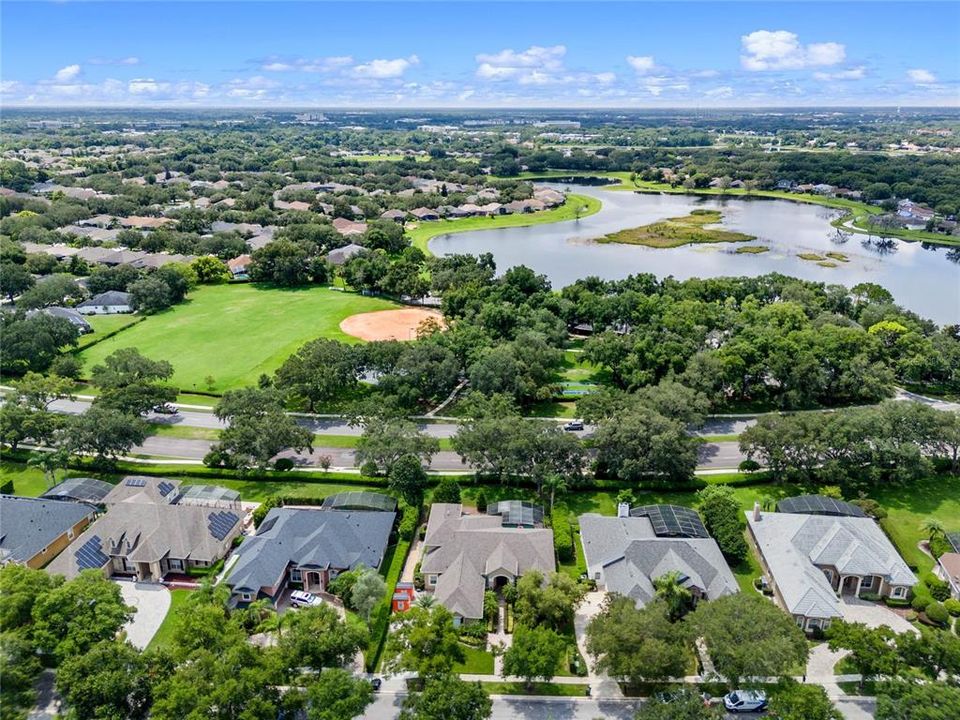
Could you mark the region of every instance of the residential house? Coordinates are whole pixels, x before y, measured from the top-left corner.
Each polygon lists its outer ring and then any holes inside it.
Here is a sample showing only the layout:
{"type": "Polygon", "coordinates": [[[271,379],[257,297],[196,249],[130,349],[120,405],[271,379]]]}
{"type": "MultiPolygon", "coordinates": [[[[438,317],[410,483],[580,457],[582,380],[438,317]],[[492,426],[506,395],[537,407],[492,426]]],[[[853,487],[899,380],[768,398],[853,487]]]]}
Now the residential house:
{"type": "Polygon", "coordinates": [[[260,224],[252,223],[236,223],[217,220],[211,223],[210,230],[213,233],[223,233],[236,232],[244,236],[256,235],[263,232],[264,228],[260,224]]]}
{"type": "Polygon", "coordinates": [[[491,216],[500,215],[504,215],[509,213],[505,206],[497,202],[491,202],[484,205],[480,206],[480,214],[491,216]]]}
{"type": "Polygon", "coordinates": [[[406,211],[398,209],[389,209],[380,214],[380,218],[386,220],[391,220],[398,223],[404,223],[408,215],[406,211]]]}
{"type": "Polygon", "coordinates": [[[332,222],[333,227],[342,235],[346,237],[360,235],[366,232],[368,226],[363,222],[357,222],[344,218],[340,217],[334,219],[332,222]]]}
{"type": "Polygon", "coordinates": [[[436,210],[424,207],[419,207],[410,211],[410,214],[420,221],[436,221],[440,219],[440,216],[436,210]]]}
{"type": "Polygon", "coordinates": [[[52,574],[60,574],[70,579],[86,569],[98,569],[108,577],[114,575],[134,578],[139,581],[158,582],[171,573],[182,573],[193,567],[203,568],[210,567],[225,557],[242,528],[242,512],[235,497],[211,505],[182,502],[179,481],[143,477],[129,476],[113,487],[103,500],[107,510],[46,569],[52,574]]]}
{"type": "Polygon", "coordinates": [[[363,246],[352,243],[347,245],[330,251],[327,255],[327,261],[332,265],[337,266],[341,266],[358,254],[366,250],[363,246]]]}
{"type": "Polygon", "coordinates": [[[548,207],[555,207],[564,204],[566,199],[565,195],[561,192],[550,188],[536,188],[533,193],[533,197],[543,203],[548,207]]]}
{"type": "Polygon", "coordinates": [[[132,216],[118,219],[119,224],[124,228],[143,230],[152,230],[162,228],[168,225],[174,224],[176,221],[170,218],[139,216],[132,216]]]}
{"type": "Polygon", "coordinates": [[[949,552],[943,554],[938,558],[935,573],[940,579],[948,583],[950,590],[951,598],[960,599],[960,553],[956,552],[949,552]]]}
{"type": "Polygon", "coordinates": [[[817,502],[808,498],[807,502],[792,506],[799,512],[765,512],[756,504],[753,511],[746,513],[750,539],[759,552],[762,566],[778,603],[795,618],[798,625],[806,631],[825,628],[835,619],[844,617],[845,607],[843,596],[870,596],[906,600],[917,579],[875,521],[861,513],[847,515],[843,506],[817,502]],[[811,514],[807,509],[824,514],[811,514]]]}
{"type": "Polygon", "coordinates": [[[80,249],[75,255],[89,264],[104,264],[116,256],[118,251],[116,248],[108,248],[96,246],[88,246],[80,249]]]}
{"type": "Polygon", "coordinates": [[[275,200],[273,204],[275,210],[299,211],[304,212],[310,211],[311,204],[303,201],[289,201],[275,200]]]}
{"type": "Polygon", "coordinates": [[[109,291],[99,294],[77,305],[75,310],[84,315],[95,315],[129,313],[133,312],[133,297],[130,293],[118,291],[109,291]]]}
{"type": "Polygon", "coordinates": [[[86,238],[91,241],[98,243],[113,242],[117,241],[120,233],[120,229],[105,228],[94,226],[84,226],[77,224],[58,228],[58,232],[63,234],[86,238]]]}
{"type": "Polygon", "coordinates": [[[437,600],[454,614],[455,624],[479,621],[483,616],[483,601],[485,590],[498,590],[514,582],[524,573],[533,570],[549,573],[556,570],[552,530],[540,527],[504,527],[502,515],[464,514],[461,504],[436,503],[432,506],[424,539],[421,571],[425,580],[425,589],[432,591],[437,600]]]}
{"type": "Polygon", "coordinates": [[[448,205],[444,205],[437,209],[438,213],[443,217],[449,219],[454,219],[468,217],[470,213],[462,209],[462,208],[448,205]]]}
{"type": "Polygon", "coordinates": [[[589,577],[596,581],[599,588],[629,597],[640,607],[656,597],[655,580],[669,573],[678,573],[681,584],[689,590],[694,600],[713,599],[738,592],[739,587],[716,542],[708,533],[696,512],[688,508],[670,505],[643,506],[631,509],[625,504],[620,504],[617,517],[588,514],[579,517],[581,539],[589,577]]]}
{"type": "Polygon", "coordinates": [[[227,261],[227,265],[234,279],[239,280],[245,280],[249,278],[248,272],[248,268],[252,260],[250,254],[243,254],[227,261]]]}
{"type": "Polygon", "coordinates": [[[31,498],[0,494],[0,564],[14,563],[37,569],[45,566],[62,551],[86,528],[96,515],[96,508],[86,503],[39,498],[31,498]]]}
{"type": "Polygon", "coordinates": [[[86,334],[94,330],[81,314],[76,309],[57,306],[52,306],[40,310],[45,314],[67,320],[77,328],[79,334],[86,334]]]}
{"type": "Polygon", "coordinates": [[[104,500],[113,488],[112,484],[94,478],[75,477],[66,479],[44,492],[41,497],[53,500],[66,500],[82,502],[98,506],[103,505],[104,500]]]}
{"type": "Polygon", "coordinates": [[[812,191],[816,194],[826,196],[833,196],[835,191],[835,187],[829,184],[821,183],[813,185],[812,191]]]}
{"type": "Polygon", "coordinates": [[[255,535],[246,539],[237,552],[238,558],[226,582],[233,592],[234,601],[241,605],[263,598],[276,602],[287,587],[291,585],[309,592],[325,592],[330,582],[341,573],[361,565],[376,569],[380,567],[397,513],[390,511],[366,511],[279,507],[270,510],[261,523],[255,535]]]}

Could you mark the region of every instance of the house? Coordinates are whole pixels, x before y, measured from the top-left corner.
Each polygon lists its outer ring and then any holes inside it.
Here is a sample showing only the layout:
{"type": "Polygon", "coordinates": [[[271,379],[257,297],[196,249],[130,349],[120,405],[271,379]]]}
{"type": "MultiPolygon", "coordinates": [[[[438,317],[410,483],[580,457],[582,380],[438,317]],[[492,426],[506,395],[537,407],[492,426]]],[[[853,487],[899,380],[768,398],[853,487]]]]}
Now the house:
{"type": "Polygon", "coordinates": [[[440,219],[440,215],[435,210],[424,207],[419,207],[410,211],[410,214],[420,221],[436,221],[440,219]]]}
{"type": "Polygon", "coordinates": [[[960,552],[949,552],[941,555],[938,559],[935,574],[941,579],[949,584],[951,597],[956,599],[960,599],[960,552]]]}
{"type": "Polygon", "coordinates": [[[455,625],[482,620],[484,592],[488,590],[497,590],[516,581],[523,574],[534,569],[547,574],[556,570],[552,531],[541,527],[505,527],[502,515],[481,514],[477,515],[464,514],[461,504],[436,503],[432,506],[423,543],[421,567],[426,589],[433,592],[436,600],[453,613],[455,625]]]}
{"type": "Polygon", "coordinates": [[[348,237],[362,234],[366,232],[368,226],[363,222],[357,222],[340,217],[342,218],[335,218],[332,222],[333,227],[343,236],[348,237]]]}
{"type": "Polygon", "coordinates": [[[843,617],[845,607],[842,596],[870,596],[906,600],[917,579],[876,522],[860,513],[844,514],[846,508],[819,496],[805,496],[805,500],[786,506],[792,512],[764,512],[757,503],[753,510],[746,513],[750,540],[757,550],[777,602],[794,617],[798,625],[807,632],[825,628],[835,619],[843,617]]]}
{"type": "Polygon", "coordinates": [[[416,594],[413,583],[407,582],[399,582],[396,586],[392,599],[391,609],[393,613],[405,612],[411,608],[415,600],[416,594]]]}
{"type": "Polygon", "coordinates": [[[797,188],[797,184],[795,181],[787,179],[781,179],[776,183],[775,189],[780,190],[787,191],[791,191],[797,188]]]}
{"type": "Polygon", "coordinates": [[[311,206],[309,203],[301,201],[294,201],[286,202],[288,201],[275,200],[273,204],[275,210],[299,211],[306,212],[310,210],[311,206]]]}
{"type": "Polygon", "coordinates": [[[341,266],[358,254],[366,250],[363,246],[352,243],[345,246],[330,251],[327,255],[327,261],[334,266],[341,266]]]}
{"type": "Polygon", "coordinates": [[[738,592],[739,587],[716,542],[707,532],[696,512],[688,508],[670,505],[641,506],[631,509],[625,504],[620,504],[617,517],[587,514],[580,517],[581,539],[588,573],[600,588],[629,597],[641,608],[656,596],[655,580],[671,572],[678,573],[682,585],[688,589],[694,599],[713,599],[738,592]]]}
{"type": "Polygon", "coordinates": [[[834,193],[835,187],[831,185],[823,183],[813,185],[812,191],[816,194],[826,196],[832,196],[834,193]]]}
{"type": "Polygon", "coordinates": [[[516,200],[507,203],[502,206],[506,214],[520,214],[533,211],[527,205],[526,201],[520,200],[516,200]]]}
{"type": "Polygon", "coordinates": [[[407,213],[405,211],[398,209],[390,209],[381,213],[380,218],[386,220],[391,220],[398,223],[404,223],[407,217],[407,213]]]}
{"type": "Polygon", "coordinates": [[[248,268],[252,260],[250,254],[243,254],[227,261],[227,265],[234,279],[241,280],[249,279],[248,268]]]}
{"type": "Polygon", "coordinates": [[[77,310],[70,308],[55,306],[43,308],[42,312],[50,316],[64,319],[68,321],[77,328],[79,334],[85,334],[93,332],[93,328],[77,310]]]}
{"type": "Polygon", "coordinates": [[[483,214],[480,207],[478,205],[471,203],[466,203],[458,207],[460,210],[468,216],[471,216],[483,214]]]}
{"type": "Polygon", "coordinates": [[[447,205],[438,208],[438,212],[445,218],[452,219],[468,217],[470,213],[458,207],[447,205]]]}
{"type": "Polygon", "coordinates": [[[382,563],[396,515],[393,511],[366,511],[279,507],[270,510],[261,523],[255,535],[246,539],[237,552],[238,559],[225,583],[231,588],[235,603],[244,604],[263,598],[276,602],[286,587],[293,585],[309,592],[325,592],[330,582],[341,573],[361,565],[376,569],[382,563]]]}
{"type": "Polygon", "coordinates": [[[124,218],[119,218],[118,221],[121,227],[130,229],[149,230],[158,229],[175,223],[174,219],[168,218],[153,217],[143,216],[132,216],[124,218]]]}
{"type": "Polygon", "coordinates": [[[37,569],[45,566],[60,553],[86,528],[96,515],[96,508],[86,503],[39,498],[31,498],[0,494],[0,564],[14,563],[37,569]]]}
{"type": "Polygon", "coordinates": [[[58,232],[66,235],[70,235],[87,238],[89,240],[98,243],[115,242],[119,239],[120,229],[103,228],[95,226],[87,226],[76,224],[74,225],[69,225],[58,228],[58,232]]]}
{"type": "Polygon", "coordinates": [[[548,207],[555,207],[564,204],[566,197],[562,192],[549,188],[536,188],[533,193],[533,197],[543,203],[548,207]]]}
{"type": "Polygon", "coordinates": [[[109,291],[99,294],[77,305],[75,310],[84,315],[92,315],[128,313],[133,312],[133,299],[130,293],[118,291],[109,291]]]}
{"type": "Polygon", "coordinates": [[[480,214],[490,216],[503,215],[508,214],[509,211],[501,204],[497,202],[493,202],[480,206],[480,214]]]}
{"type": "Polygon", "coordinates": [[[214,221],[210,227],[211,233],[223,233],[236,232],[244,236],[256,235],[263,232],[264,228],[260,224],[252,223],[235,223],[223,221],[214,221]]]}
{"type": "Polygon", "coordinates": [[[46,568],[52,574],[60,574],[69,579],[87,569],[98,569],[106,576],[130,577],[139,581],[160,582],[170,573],[181,573],[193,567],[210,567],[225,557],[242,528],[238,498],[208,505],[182,502],[179,482],[172,480],[131,476],[116,484],[102,500],[108,511],[102,515],[46,568]]]}
{"type": "Polygon", "coordinates": [[[102,505],[104,500],[113,488],[112,484],[93,478],[75,477],[66,479],[43,493],[41,497],[53,500],[66,500],[82,502],[95,505],[102,505]]]}
{"type": "Polygon", "coordinates": [[[94,246],[88,246],[80,249],[75,255],[86,262],[92,264],[105,264],[117,255],[118,250],[114,248],[109,248],[94,246]]]}

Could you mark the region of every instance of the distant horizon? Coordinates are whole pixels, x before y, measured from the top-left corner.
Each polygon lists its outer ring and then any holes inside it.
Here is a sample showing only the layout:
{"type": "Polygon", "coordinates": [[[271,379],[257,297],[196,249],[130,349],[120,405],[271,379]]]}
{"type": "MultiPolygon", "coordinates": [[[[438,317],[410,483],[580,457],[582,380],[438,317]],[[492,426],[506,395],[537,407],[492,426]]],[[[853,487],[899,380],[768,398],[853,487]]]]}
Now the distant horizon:
{"type": "Polygon", "coordinates": [[[0,106],[7,108],[142,108],[455,109],[495,110],[552,108],[625,110],[813,107],[960,107],[960,50],[956,41],[960,4],[953,2],[822,2],[814,4],[794,2],[685,2],[681,3],[405,2],[169,2],[6,2],[0,32],[0,106]]]}

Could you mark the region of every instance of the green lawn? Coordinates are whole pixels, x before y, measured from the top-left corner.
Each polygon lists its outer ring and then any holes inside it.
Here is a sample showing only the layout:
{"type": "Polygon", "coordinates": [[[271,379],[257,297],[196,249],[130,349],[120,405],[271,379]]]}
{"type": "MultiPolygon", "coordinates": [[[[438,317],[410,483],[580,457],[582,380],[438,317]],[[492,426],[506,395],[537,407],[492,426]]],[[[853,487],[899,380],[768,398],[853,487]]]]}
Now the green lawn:
{"type": "Polygon", "coordinates": [[[389,301],[318,287],[283,289],[254,284],[203,286],[194,291],[186,302],[154,316],[80,353],[87,371],[120,347],[136,347],[149,358],[170,360],[175,370],[172,382],[183,390],[221,391],[254,384],[261,373],[271,373],[291,354],[307,341],[321,336],[349,342],[360,342],[339,330],[339,323],[349,315],[397,307],[389,301]]]}
{"type": "Polygon", "coordinates": [[[86,317],[88,323],[90,324],[94,331],[91,333],[81,336],[78,341],[78,347],[83,348],[95,342],[98,342],[104,335],[121,330],[137,323],[141,318],[137,316],[128,314],[117,314],[115,315],[91,315],[86,317]]]}
{"type": "MultiPolygon", "coordinates": [[[[0,462],[0,486],[11,479],[14,485],[13,494],[26,497],[37,497],[47,490],[49,486],[41,470],[28,466],[21,462],[6,460],[0,462]]],[[[56,474],[56,481],[60,482],[68,477],[88,477],[90,473],[74,470],[65,471],[59,470],[56,474]]],[[[116,477],[96,475],[101,479],[111,482],[116,482],[116,477]]]]}
{"type": "Polygon", "coordinates": [[[595,198],[576,194],[569,194],[565,204],[557,208],[540,212],[489,217],[477,217],[421,223],[407,233],[413,245],[419,248],[429,256],[428,240],[439,235],[469,231],[533,225],[573,220],[577,218],[576,209],[581,208],[580,218],[595,214],[601,207],[601,202],[595,198]]]}
{"type": "Polygon", "coordinates": [[[465,660],[463,663],[456,663],[453,668],[455,673],[460,673],[486,675],[492,675],[494,672],[494,656],[490,651],[461,644],[461,648],[464,652],[465,660]]]}
{"type": "Polygon", "coordinates": [[[184,589],[174,589],[169,591],[171,595],[171,604],[167,614],[154,637],[147,648],[154,649],[166,647],[171,642],[177,617],[181,608],[184,604],[191,591],[184,589]]]}
{"type": "Polygon", "coordinates": [[[528,688],[523,682],[481,682],[482,687],[490,694],[507,695],[526,695],[580,697],[588,695],[589,686],[586,681],[582,684],[558,684],[538,682],[533,684],[528,688]]]}

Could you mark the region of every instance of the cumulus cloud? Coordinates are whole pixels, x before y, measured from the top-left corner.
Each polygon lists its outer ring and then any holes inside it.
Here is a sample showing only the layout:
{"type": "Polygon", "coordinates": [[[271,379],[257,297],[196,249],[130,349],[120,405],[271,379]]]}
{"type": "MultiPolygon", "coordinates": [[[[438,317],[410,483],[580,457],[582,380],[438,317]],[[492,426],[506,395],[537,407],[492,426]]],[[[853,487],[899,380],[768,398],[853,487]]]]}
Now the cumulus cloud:
{"type": "Polygon", "coordinates": [[[783,70],[796,70],[812,67],[832,66],[841,63],[845,58],[845,46],[836,42],[813,43],[803,45],[796,34],[785,30],[772,31],[766,30],[759,30],[741,37],[742,53],[740,58],[742,67],[750,71],[783,70]]]}
{"type": "Polygon", "coordinates": [[[78,64],[72,64],[62,68],[55,73],[54,78],[58,83],[67,83],[73,81],[80,73],[82,67],[78,64]]]}
{"type": "Polygon", "coordinates": [[[932,84],[936,82],[936,76],[931,71],[924,69],[919,68],[915,69],[911,69],[907,71],[907,76],[913,83],[922,85],[927,84],[932,84]]]}
{"type": "Polygon", "coordinates": [[[267,72],[284,72],[297,71],[311,73],[331,73],[352,66],[355,60],[350,56],[332,56],[315,59],[301,58],[282,58],[272,57],[261,62],[260,69],[267,72]]]}
{"type": "Polygon", "coordinates": [[[563,44],[549,47],[532,46],[522,52],[507,48],[495,54],[478,54],[475,58],[478,64],[476,75],[482,79],[495,81],[513,79],[525,84],[542,84],[557,73],[563,72],[563,59],[566,53],[566,48],[563,44]]]}
{"type": "Polygon", "coordinates": [[[385,59],[376,59],[354,66],[353,72],[356,76],[377,79],[397,78],[401,76],[411,67],[419,64],[419,59],[416,55],[412,55],[407,58],[385,59]]]}
{"type": "Polygon", "coordinates": [[[705,91],[704,94],[707,97],[716,99],[723,98],[728,98],[734,96],[734,89],[730,86],[719,86],[705,91]]]}
{"type": "Polygon", "coordinates": [[[638,73],[643,74],[649,72],[655,68],[655,62],[653,56],[627,56],[626,59],[627,63],[638,73]]]}
{"type": "Polygon", "coordinates": [[[866,75],[866,66],[858,66],[849,69],[832,72],[825,72],[819,71],[814,73],[814,78],[821,81],[850,80],[858,80],[863,79],[866,75]]]}
{"type": "Polygon", "coordinates": [[[119,66],[132,66],[139,65],[141,61],[139,57],[133,56],[126,56],[128,57],[114,58],[109,58],[99,57],[91,58],[87,63],[94,65],[119,66]]]}

